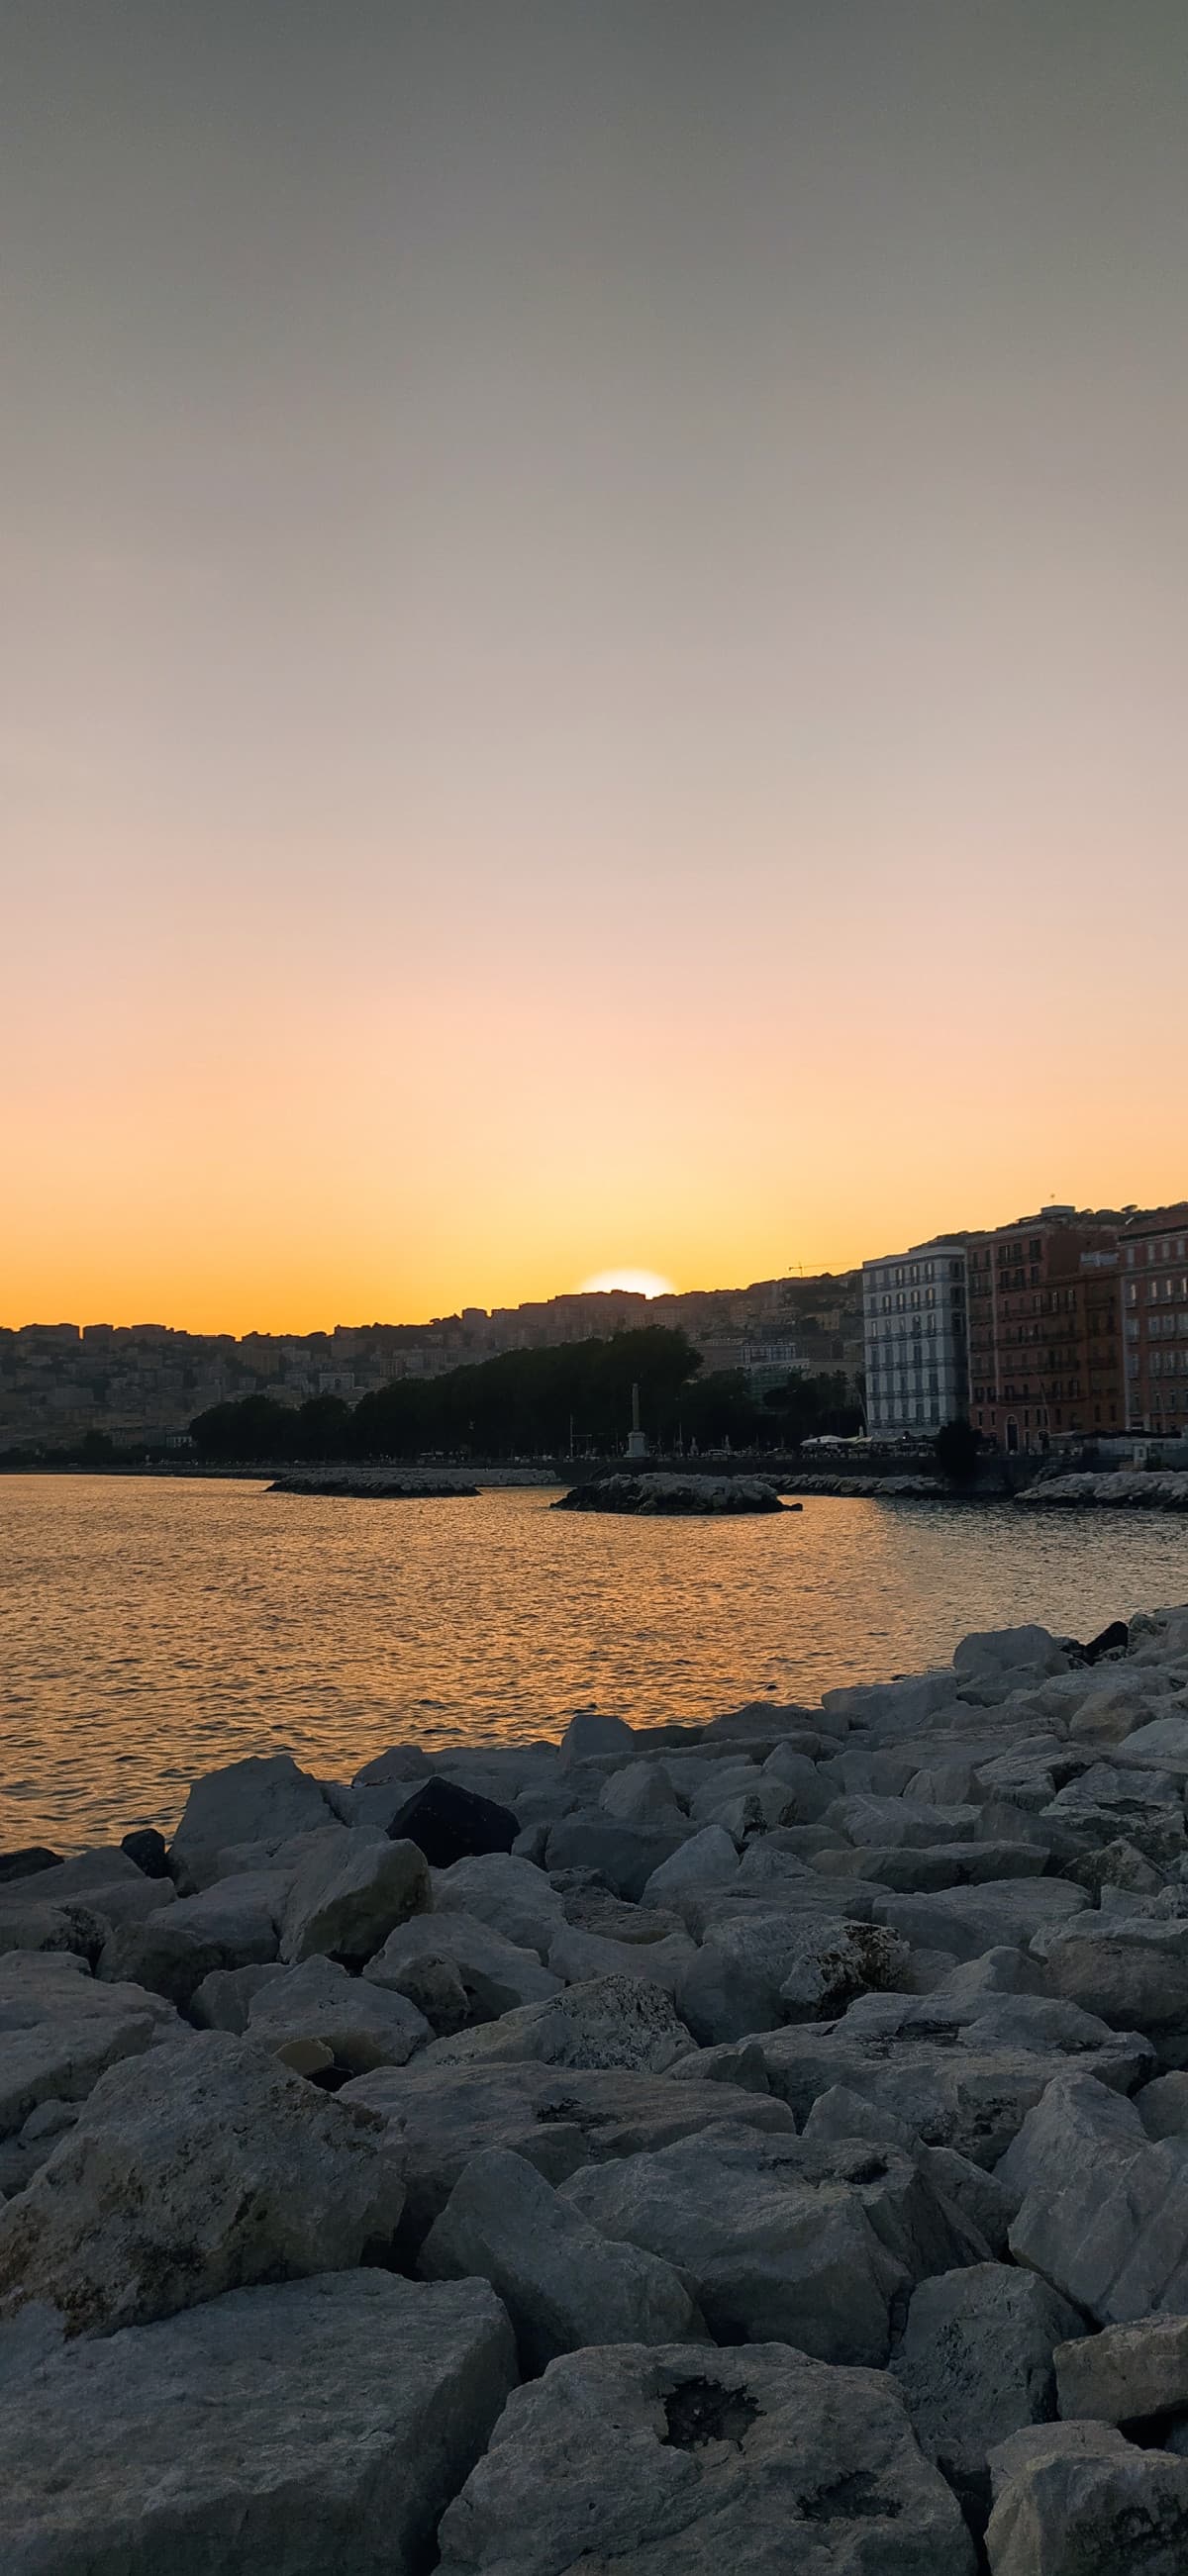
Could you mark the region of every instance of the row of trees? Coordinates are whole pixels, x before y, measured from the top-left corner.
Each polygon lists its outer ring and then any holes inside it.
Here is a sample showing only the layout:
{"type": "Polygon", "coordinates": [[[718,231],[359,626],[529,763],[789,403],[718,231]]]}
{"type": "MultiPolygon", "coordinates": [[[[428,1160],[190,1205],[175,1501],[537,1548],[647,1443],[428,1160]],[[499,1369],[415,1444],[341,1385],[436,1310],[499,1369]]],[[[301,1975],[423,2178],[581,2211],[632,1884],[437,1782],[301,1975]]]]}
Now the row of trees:
{"type": "Polygon", "coordinates": [[[508,1353],[429,1380],[402,1380],[362,1398],[353,1408],[334,1395],[318,1396],[295,1408],[259,1394],[216,1406],[197,1417],[190,1428],[201,1456],[214,1460],[325,1460],[356,1456],[414,1458],[428,1453],[492,1459],[518,1456],[614,1455],[622,1446],[631,1418],[631,1388],[638,1383],[642,1421],[655,1445],[751,1448],[794,1448],[812,1432],[858,1430],[861,1419],[843,1375],[794,1379],[757,1401],[742,1373],[700,1376],[701,1358],[681,1330],[652,1325],[557,1348],[508,1353]]]}

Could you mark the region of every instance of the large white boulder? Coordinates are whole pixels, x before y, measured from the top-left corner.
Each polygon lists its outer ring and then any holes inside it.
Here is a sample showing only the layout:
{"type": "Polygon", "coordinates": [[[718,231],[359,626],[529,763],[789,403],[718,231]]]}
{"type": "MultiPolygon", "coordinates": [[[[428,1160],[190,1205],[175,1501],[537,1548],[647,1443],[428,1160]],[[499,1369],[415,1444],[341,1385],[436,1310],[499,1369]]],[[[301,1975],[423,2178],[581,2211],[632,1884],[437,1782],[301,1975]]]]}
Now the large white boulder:
{"type": "Polygon", "coordinates": [[[14,2353],[5,2373],[3,2345],[18,2329],[0,2326],[0,2464],[6,2576],[162,2576],[165,2570],[225,2576],[417,2576],[431,2561],[439,2517],[482,2452],[516,2376],[512,2332],[496,2299],[483,2281],[425,2285],[368,2269],[231,2293],[191,2312],[95,2341],[14,2353]]]}
{"type": "Polygon", "coordinates": [[[144,2059],[114,2067],[98,2082],[76,2124],[24,2192],[0,2213],[0,2315],[10,2315],[31,2300],[58,2306],[72,2334],[94,2334],[153,2321],[239,2286],[349,2267],[392,2242],[405,2199],[399,2159],[382,2123],[314,2088],[248,2040],[208,2031],[155,2049],[144,2059]]]}
{"type": "Polygon", "coordinates": [[[894,2383],[882,2373],[829,2368],[780,2343],[703,2353],[688,2345],[591,2349],[560,2358],[536,2384],[514,2392],[484,2457],[443,2519],[439,2576],[660,2576],[883,2576],[973,2576],[975,2556],[956,2501],[915,2442],[894,2383]]]}

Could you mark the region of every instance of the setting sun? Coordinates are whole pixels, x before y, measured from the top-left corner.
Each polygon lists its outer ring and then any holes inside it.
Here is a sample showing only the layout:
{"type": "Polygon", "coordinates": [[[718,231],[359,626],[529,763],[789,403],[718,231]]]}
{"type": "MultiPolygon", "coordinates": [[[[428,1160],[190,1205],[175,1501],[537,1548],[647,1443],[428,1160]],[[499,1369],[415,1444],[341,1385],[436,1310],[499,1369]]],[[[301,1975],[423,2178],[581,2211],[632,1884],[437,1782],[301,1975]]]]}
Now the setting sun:
{"type": "Polygon", "coordinates": [[[604,1293],[617,1290],[641,1294],[649,1298],[674,1292],[674,1283],[662,1275],[645,1269],[613,1268],[593,1275],[581,1281],[579,1294],[604,1293]]]}

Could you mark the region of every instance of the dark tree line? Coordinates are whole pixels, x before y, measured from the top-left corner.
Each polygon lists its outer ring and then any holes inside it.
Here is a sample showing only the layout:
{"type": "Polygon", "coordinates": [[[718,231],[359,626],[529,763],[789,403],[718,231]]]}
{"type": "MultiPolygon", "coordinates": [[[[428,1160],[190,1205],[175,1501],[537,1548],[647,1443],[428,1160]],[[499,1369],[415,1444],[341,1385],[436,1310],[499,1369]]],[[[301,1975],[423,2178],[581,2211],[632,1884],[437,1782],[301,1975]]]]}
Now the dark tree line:
{"type": "Polygon", "coordinates": [[[772,1448],[795,1446],[812,1431],[858,1429],[860,1420],[843,1375],[794,1380],[758,1401],[741,1373],[700,1377],[700,1357],[681,1330],[653,1325],[561,1347],[506,1353],[429,1380],[405,1379],[361,1398],[354,1407],[328,1394],[291,1407],[261,1394],[218,1405],[197,1416],[190,1428],[200,1455],[215,1460],[326,1460],[356,1456],[413,1458],[429,1453],[497,1459],[515,1456],[561,1457],[573,1446],[582,1454],[613,1455],[622,1447],[631,1418],[631,1390],[638,1383],[642,1423],[654,1444],[772,1448]]]}

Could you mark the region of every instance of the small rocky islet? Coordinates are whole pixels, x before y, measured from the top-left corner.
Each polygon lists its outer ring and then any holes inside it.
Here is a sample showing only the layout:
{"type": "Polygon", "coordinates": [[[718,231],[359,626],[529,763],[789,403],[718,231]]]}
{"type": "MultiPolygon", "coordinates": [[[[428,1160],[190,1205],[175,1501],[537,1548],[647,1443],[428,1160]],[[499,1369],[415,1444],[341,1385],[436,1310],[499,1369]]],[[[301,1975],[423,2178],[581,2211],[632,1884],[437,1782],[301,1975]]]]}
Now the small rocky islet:
{"type": "Polygon", "coordinates": [[[717,2576],[724,2561],[746,2576],[1183,2576],[1188,2537],[1188,1608],[1140,1616],[1081,1647],[1034,1625],[966,1638],[943,1671],[643,1731],[589,1710],[552,1741],[434,1753],[400,1742],[345,1783],[318,1781],[285,1755],[239,1762],[195,1782],[171,1845],[149,1830],[65,1860],[35,1849],[0,1857],[0,2475],[4,2576],[157,2576],[176,2566],[231,2576],[717,2576]]]}
{"type": "Polygon", "coordinates": [[[753,1515],[800,1509],[798,1504],[785,1505],[776,1486],[765,1478],[747,1474],[712,1476],[707,1474],[651,1471],[639,1475],[610,1474],[573,1486],[552,1505],[553,1510],[588,1511],[632,1516],[703,1517],[753,1515]]]}

